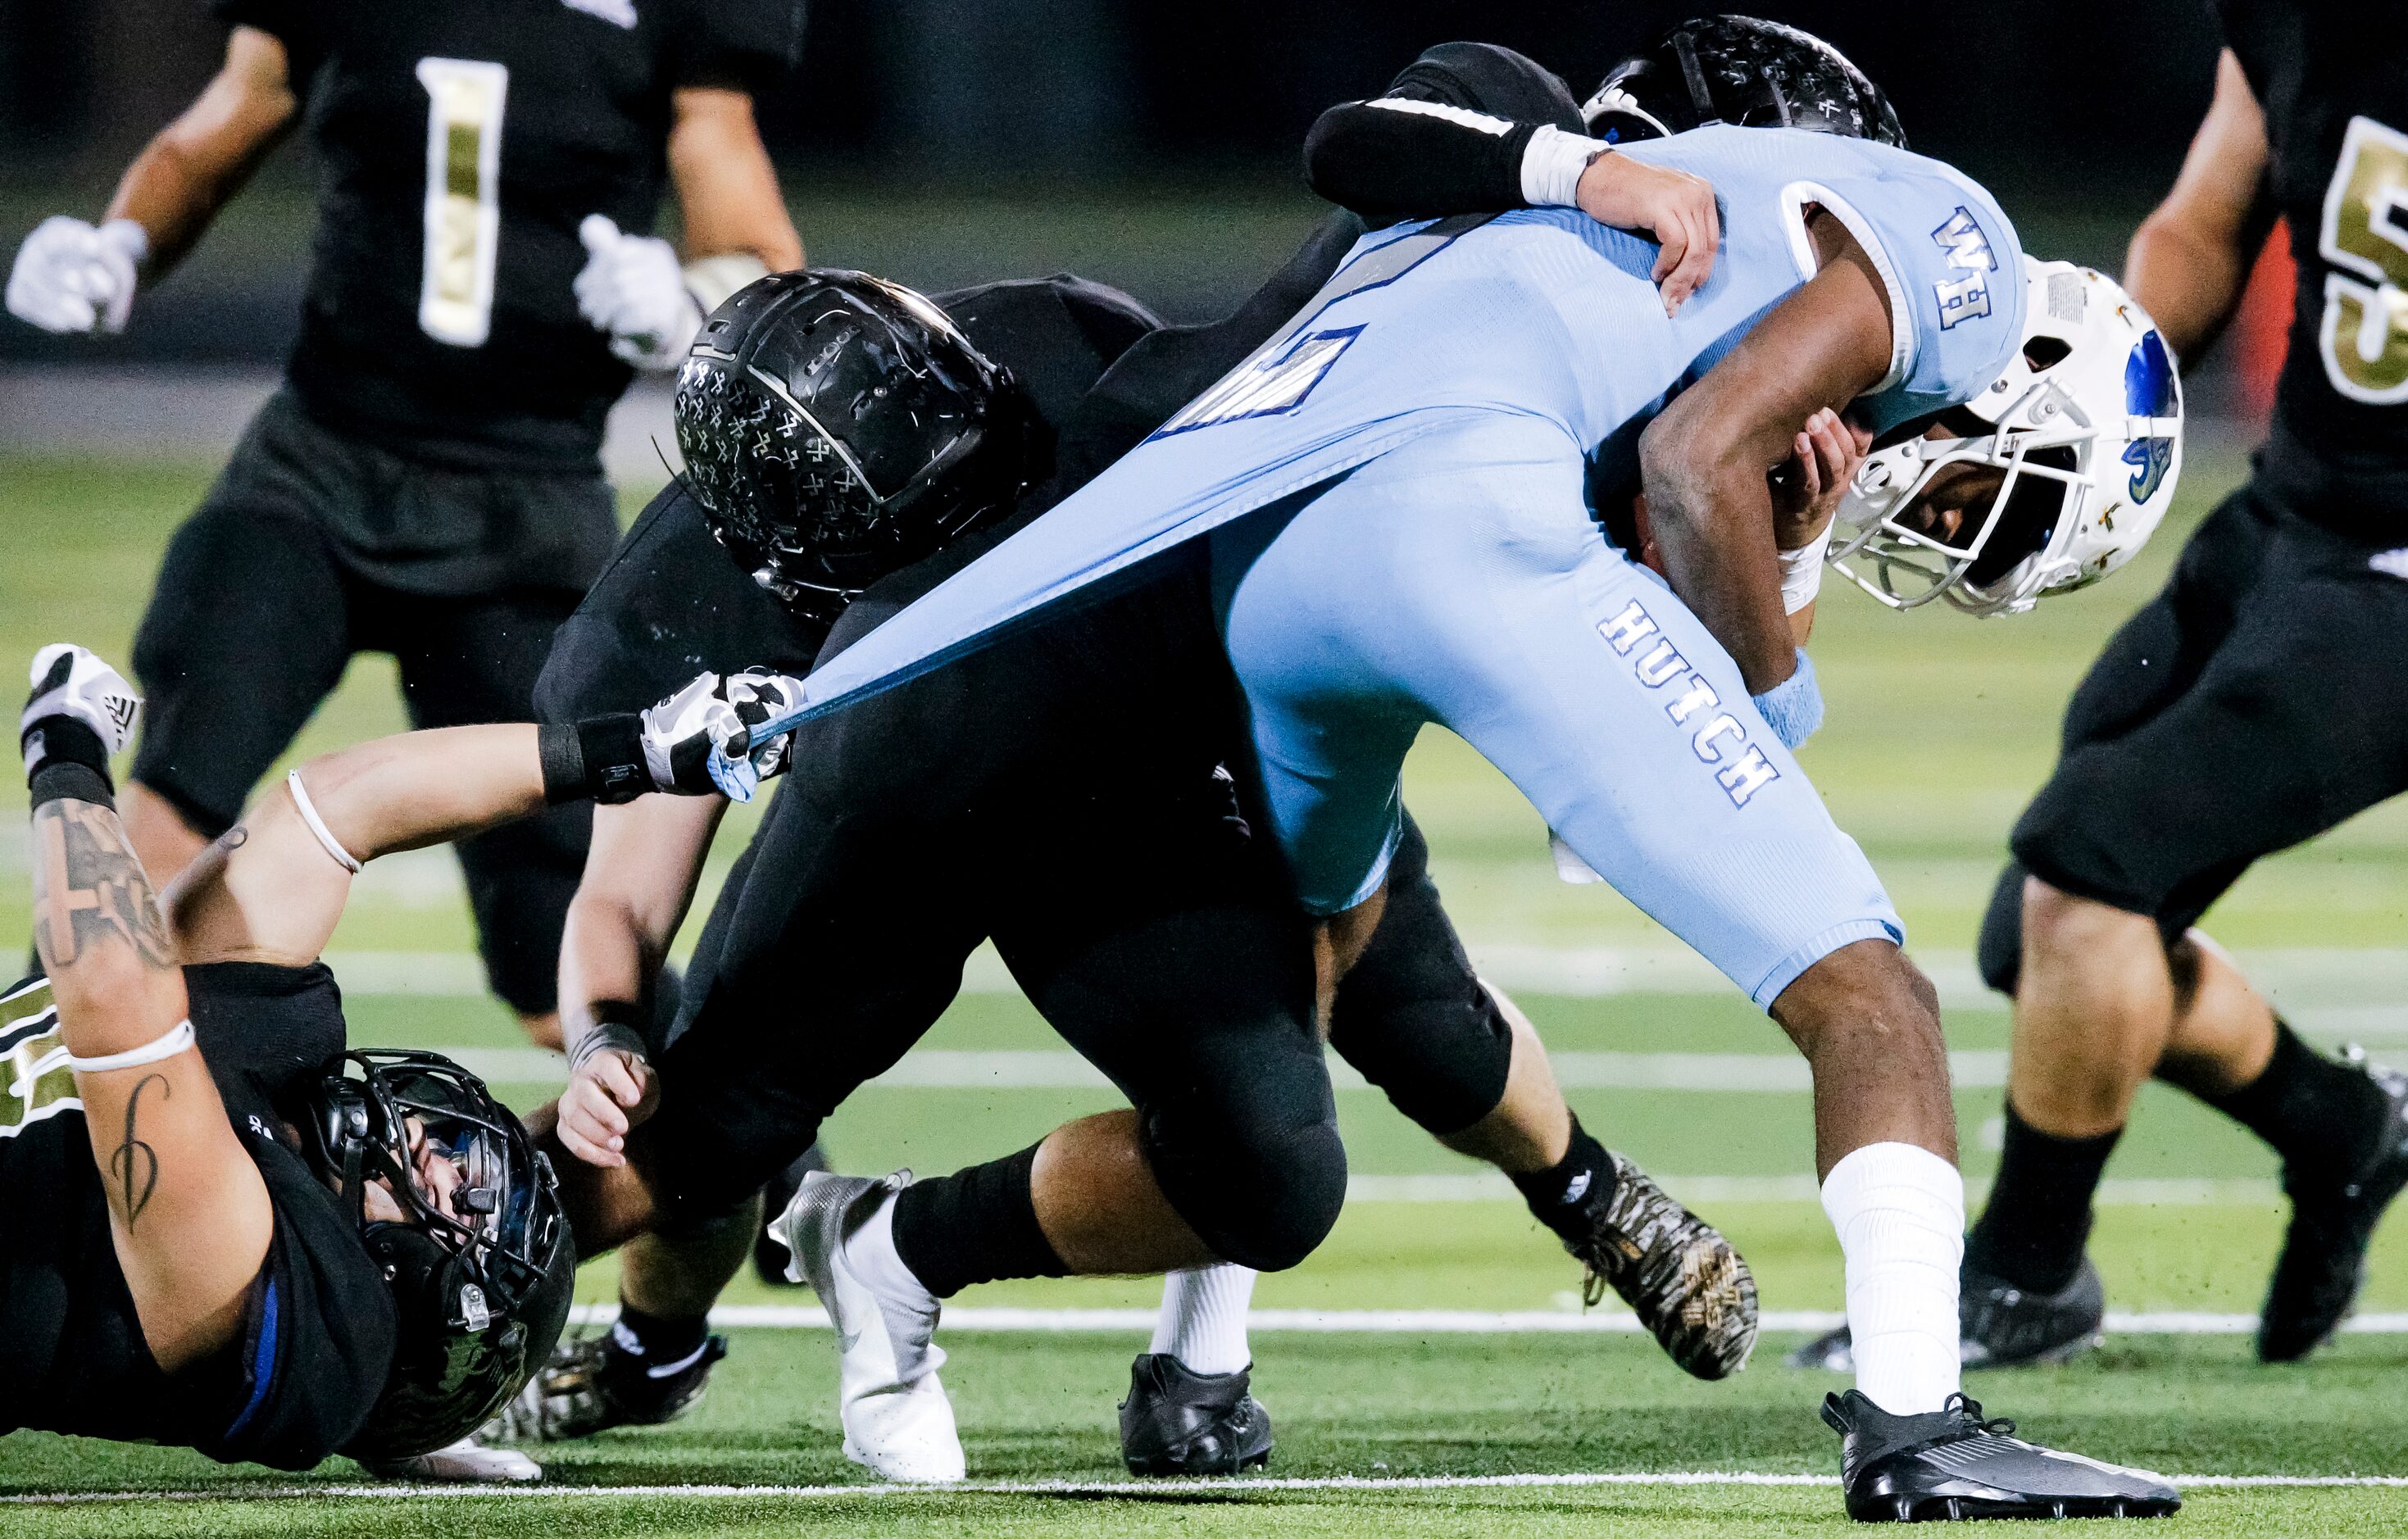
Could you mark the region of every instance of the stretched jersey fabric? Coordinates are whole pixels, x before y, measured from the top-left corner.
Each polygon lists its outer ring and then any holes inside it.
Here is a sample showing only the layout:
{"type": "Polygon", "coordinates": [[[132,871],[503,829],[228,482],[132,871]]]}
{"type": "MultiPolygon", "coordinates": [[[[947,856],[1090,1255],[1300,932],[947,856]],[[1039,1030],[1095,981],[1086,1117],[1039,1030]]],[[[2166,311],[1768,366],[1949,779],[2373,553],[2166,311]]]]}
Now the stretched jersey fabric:
{"type": "Polygon", "coordinates": [[[167,1376],[151,1359],[112,1245],[107,1203],[47,979],[27,980],[0,997],[0,1432],[24,1427],[111,1439],[192,1446],[218,1460],[306,1470],[354,1435],[383,1388],[395,1344],[393,1300],[349,1213],[303,1160],[287,1127],[293,1097],[345,1043],[339,995],[326,968],[221,962],[184,969],[195,1035],[235,1128],[264,1176],[274,1211],[274,1236],[236,1340],[213,1359],[167,1376]]]}
{"type": "Polygon", "coordinates": [[[1818,205],[1846,223],[1884,276],[1894,318],[1891,369],[1858,407],[1878,431],[1962,403],[1999,374],[2019,341],[2023,295],[2020,251],[2012,227],[1986,193],[1942,164],[1886,146],[1802,132],[1713,126],[1620,151],[1706,177],[1724,202],[1724,245],[1713,278],[1671,319],[1649,279],[1656,245],[1565,209],[1461,217],[1368,236],[1297,318],[1110,471],[810,677],[796,716],[815,715],[926,670],[1152,556],[1469,416],[1506,415],[1541,423],[1601,469],[1634,462],[1639,432],[1678,391],[1702,375],[1814,268],[1804,215],[1818,205]]]}
{"type": "Polygon", "coordinates": [[[2287,353],[2278,380],[2272,434],[2257,463],[2258,492],[2280,507],[2366,542],[2396,545],[2408,540],[2408,319],[2393,299],[2408,283],[2408,246],[2394,213],[2408,193],[2408,12],[2337,0],[2217,0],[2225,35],[2263,111],[2272,156],[2271,195],[2286,221],[2298,278],[2287,353]]]}
{"type": "Polygon", "coordinates": [[[300,333],[288,373],[301,405],[326,425],[464,468],[594,469],[608,409],[632,376],[578,308],[571,284],[587,259],[577,231],[585,215],[603,213],[626,231],[650,232],[666,184],[666,143],[676,88],[722,85],[757,93],[778,82],[799,56],[803,0],[416,0],[405,5],[298,0],[214,0],[218,16],[281,39],[320,169],[319,219],[300,333]]]}

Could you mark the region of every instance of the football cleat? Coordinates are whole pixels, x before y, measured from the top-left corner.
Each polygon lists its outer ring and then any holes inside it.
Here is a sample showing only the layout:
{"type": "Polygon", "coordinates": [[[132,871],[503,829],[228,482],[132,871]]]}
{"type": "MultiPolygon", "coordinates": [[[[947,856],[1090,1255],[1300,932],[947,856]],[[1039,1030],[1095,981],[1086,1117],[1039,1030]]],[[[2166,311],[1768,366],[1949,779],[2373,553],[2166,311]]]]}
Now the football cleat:
{"type": "Polygon", "coordinates": [[[1134,1359],[1129,1396],[1118,1406],[1124,1461],[1132,1474],[1143,1476],[1234,1475],[1267,1463],[1274,1445],[1268,1411],[1250,1393],[1250,1369],[1219,1375],[1197,1375],[1170,1354],[1147,1353],[1134,1359]]]}
{"type": "Polygon", "coordinates": [[[2408,1183],[2408,1078],[2390,1069],[2366,1063],[2363,1050],[2353,1045],[2346,1051],[2349,1061],[2374,1082],[2387,1099],[2386,1113],[2355,1174],[2345,1181],[2286,1170],[2284,1186],[2292,1202],[2292,1215],[2270,1285],[2257,1340],[2258,1357],[2266,1362],[2295,1361],[2329,1338],[2350,1307],[2361,1284],[2365,1251],[2382,1213],[2408,1183]]]}
{"type": "Polygon", "coordinates": [[[587,1438],[617,1427],[661,1425],[687,1414],[703,1395],[713,1365],[727,1354],[726,1338],[712,1334],[689,1357],[669,1364],[654,1364],[621,1345],[613,1334],[561,1342],[551,1358],[484,1429],[484,1436],[509,1443],[558,1442],[587,1438]]]}
{"type": "MultiPolygon", "coordinates": [[[[1959,1274],[1960,1360],[1968,1369],[2064,1363],[2102,1342],[2105,1306],[2102,1280],[2086,1255],[2074,1277],[2060,1291],[2044,1294],[2028,1291],[1966,1265],[1959,1274]]],[[[1846,1373],[1854,1371],[1849,1330],[1843,1325],[1793,1351],[1786,1361],[1795,1367],[1846,1373]]]]}
{"type": "Polygon", "coordinates": [[[1727,1237],[1677,1202],[1632,1161],[1609,1149],[1615,1177],[1612,1190],[1594,1204],[1586,1229],[1566,1239],[1566,1249],[1584,1264],[1584,1305],[1594,1306],[1610,1288],[1628,1304],[1675,1363],[1696,1377],[1715,1381],[1743,1368],[1757,1338],[1757,1290],[1750,1269],[1727,1237]]]}
{"type": "Polygon", "coordinates": [[[445,1446],[419,1456],[390,1460],[362,1461],[363,1467],[379,1479],[426,1484],[506,1484],[539,1481],[543,1471],[534,1461],[513,1448],[489,1446],[479,1434],[473,1434],[445,1446]]]}
{"type": "Polygon", "coordinates": [[[1842,1437],[1842,1477],[1846,1511],[1856,1521],[1917,1521],[1998,1518],[2142,1518],[2169,1516],[2182,1505],[2176,1489],[2156,1475],[2051,1450],[2016,1438],[2011,1419],[1985,1419],[1979,1404],[1954,1393],[1941,1411],[1894,1417],[1855,1389],[1826,1397],[1820,1415],[1842,1437]]]}
{"type": "MultiPolygon", "coordinates": [[[[830,1318],[839,1353],[839,1403],[844,1455],[893,1481],[933,1484],[960,1480],[967,1471],[952,1409],[938,1375],[946,1354],[932,1340],[940,1314],[939,1303],[923,1289],[910,1297],[875,1286],[855,1265],[854,1247],[875,1243],[862,1233],[911,1178],[908,1170],[882,1179],[810,1173],[770,1230],[793,1254],[791,1273],[810,1283],[830,1318]]],[[[888,1256],[889,1271],[903,1271],[899,1259],[888,1256]]],[[[891,1233],[882,1225],[878,1232],[891,1250],[891,1233]]]]}
{"type": "MultiPolygon", "coordinates": [[[[783,1212],[792,1201],[806,1174],[832,1169],[822,1145],[817,1142],[772,1178],[763,1192],[765,1211],[772,1218],[783,1212]]],[[[802,1287],[801,1279],[789,1275],[790,1254],[765,1223],[755,1239],[752,1262],[757,1278],[766,1286],[779,1290],[802,1287]]]]}

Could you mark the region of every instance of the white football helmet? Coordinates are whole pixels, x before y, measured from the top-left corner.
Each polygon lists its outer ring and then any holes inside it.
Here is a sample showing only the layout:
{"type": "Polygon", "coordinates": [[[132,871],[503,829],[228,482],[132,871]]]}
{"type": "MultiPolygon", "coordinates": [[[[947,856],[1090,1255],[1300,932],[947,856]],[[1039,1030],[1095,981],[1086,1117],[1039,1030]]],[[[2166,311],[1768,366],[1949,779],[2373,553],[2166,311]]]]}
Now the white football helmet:
{"type": "Polygon", "coordinates": [[[2175,490],[2181,463],[2183,420],[2179,375],[2152,321],[2115,281],[2092,269],[2026,257],[2027,306],[2023,345],[2006,371],[1973,401],[1939,420],[1964,436],[1910,436],[1869,454],[1837,512],[1828,560],[1865,591],[1890,607],[1906,610],[1942,597],[1961,611],[1985,617],[2029,609],[2041,596],[2092,584],[2130,560],[2159,523],[2175,490]],[[1943,467],[1967,463],[2000,467],[2005,477],[1985,511],[1971,510],[1954,532],[1941,533],[1914,514],[1914,504],[1943,467]]]}

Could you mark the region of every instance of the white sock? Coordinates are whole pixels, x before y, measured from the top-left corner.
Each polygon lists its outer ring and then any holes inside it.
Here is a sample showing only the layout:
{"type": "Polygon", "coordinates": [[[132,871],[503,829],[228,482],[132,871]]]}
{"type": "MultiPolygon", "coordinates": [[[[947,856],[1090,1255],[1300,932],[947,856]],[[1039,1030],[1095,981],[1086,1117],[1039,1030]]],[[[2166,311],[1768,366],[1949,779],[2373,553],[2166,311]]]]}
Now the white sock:
{"type": "Polygon", "coordinates": [[[1149,1352],[1173,1356],[1194,1374],[1221,1375],[1245,1370],[1252,1362],[1245,1321],[1257,1275],[1254,1269],[1227,1263],[1167,1273],[1162,1304],[1149,1352]]]}
{"type": "Polygon", "coordinates": [[[1846,1302],[1857,1389],[1892,1416],[1937,1412],[1962,1383],[1958,1336],[1958,1293],[1964,1227],[1962,1178],[1954,1165],[1927,1150],[1904,1143],[1884,1142],[1856,1148],[1835,1164],[1822,1185],[1821,1198],[1845,1257],[1846,1302]]]}
{"type": "Polygon", "coordinates": [[[844,1263],[869,1288],[895,1300],[924,1308],[935,1307],[937,1301],[899,1255],[892,1231],[897,1193],[888,1192],[869,1218],[841,1242],[844,1263]]]}

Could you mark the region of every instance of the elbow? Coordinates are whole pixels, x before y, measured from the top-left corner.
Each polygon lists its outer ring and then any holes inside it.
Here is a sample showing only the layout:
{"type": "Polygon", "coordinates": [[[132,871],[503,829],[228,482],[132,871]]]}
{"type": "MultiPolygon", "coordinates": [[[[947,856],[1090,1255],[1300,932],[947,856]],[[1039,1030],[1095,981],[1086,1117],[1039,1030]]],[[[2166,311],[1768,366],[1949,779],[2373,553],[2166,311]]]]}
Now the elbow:
{"type": "Polygon", "coordinates": [[[1659,532],[1669,525],[1685,527],[1694,523],[1696,512],[1706,500],[1701,492],[1708,478],[1702,469],[1712,459],[1712,447],[1687,415],[1675,410],[1658,416],[1641,435],[1638,453],[1642,488],[1659,532]]]}
{"type": "Polygon", "coordinates": [[[1333,175],[1348,128],[1349,110],[1357,104],[1342,104],[1326,110],[1313,123],[1304,141],[1303,168],[1307,185],[1318,195],[1333,203],[1345,203],[1333,175]]]}

